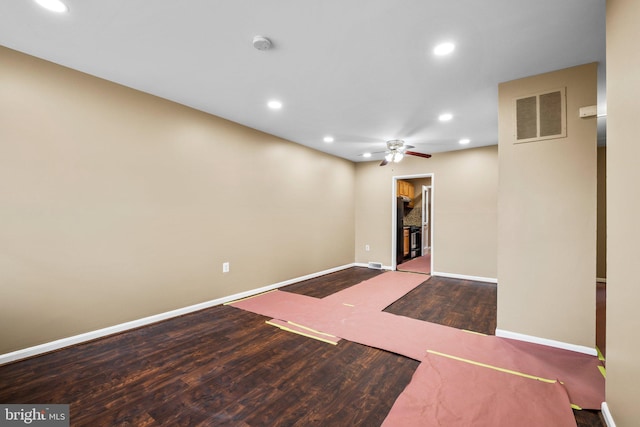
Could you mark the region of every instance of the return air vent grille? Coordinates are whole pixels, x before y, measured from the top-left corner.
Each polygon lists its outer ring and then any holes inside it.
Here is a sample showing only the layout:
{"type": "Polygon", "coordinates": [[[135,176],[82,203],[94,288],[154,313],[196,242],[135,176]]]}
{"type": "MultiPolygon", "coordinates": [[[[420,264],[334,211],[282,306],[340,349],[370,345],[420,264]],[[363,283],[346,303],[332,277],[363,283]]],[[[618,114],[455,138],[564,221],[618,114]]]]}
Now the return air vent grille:
{"type": "Polygon", "coordinates": [[[531,95],[515,99],[516,137],[516,143],[528,142],[566,137],[566,89],[563,88],[531,95]]]}
{"type": "Polygon", "coordinates": [[[373,269],[381,270],[382,268],[382,264],[378,262],[369,262],[368,264],[368,268],[373,269]]]}

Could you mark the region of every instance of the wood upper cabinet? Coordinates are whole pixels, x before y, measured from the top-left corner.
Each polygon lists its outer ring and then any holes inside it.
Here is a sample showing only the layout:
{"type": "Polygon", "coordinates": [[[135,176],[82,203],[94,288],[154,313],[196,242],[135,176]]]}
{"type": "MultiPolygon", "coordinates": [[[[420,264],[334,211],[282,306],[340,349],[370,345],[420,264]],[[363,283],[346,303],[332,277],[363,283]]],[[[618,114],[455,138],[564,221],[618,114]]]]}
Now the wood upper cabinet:
{"type": "Polygon", "coordinates": [[[399,197],[404,196],[409,198],[411,202],[408,202],[408,207],[413,208],[414,206],[414,186],[411,182],[402,180],[397,180],[397,194],[399,197]]]}

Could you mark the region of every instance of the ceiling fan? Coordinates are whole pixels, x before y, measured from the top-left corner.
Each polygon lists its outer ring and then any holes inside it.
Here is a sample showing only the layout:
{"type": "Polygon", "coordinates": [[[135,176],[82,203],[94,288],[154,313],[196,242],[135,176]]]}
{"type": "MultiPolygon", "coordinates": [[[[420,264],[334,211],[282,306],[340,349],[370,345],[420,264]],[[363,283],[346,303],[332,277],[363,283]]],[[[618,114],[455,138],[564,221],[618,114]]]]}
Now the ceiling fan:
{"type": "Polygon", "coordinates": [[[380,164],[380,166],[384,166],[389,163],[393,162],[396,163],[402,160],[405,155],[411,155],[419,157],[428,158],[433,157],[429,154],[426,154],[407,150],[415,147],[410,145],[406,145],[403,140],[396,139],[394,140],[390,140],[386,142],[387,146],[387,150],[385,152],[385,157],[380,164]]]}

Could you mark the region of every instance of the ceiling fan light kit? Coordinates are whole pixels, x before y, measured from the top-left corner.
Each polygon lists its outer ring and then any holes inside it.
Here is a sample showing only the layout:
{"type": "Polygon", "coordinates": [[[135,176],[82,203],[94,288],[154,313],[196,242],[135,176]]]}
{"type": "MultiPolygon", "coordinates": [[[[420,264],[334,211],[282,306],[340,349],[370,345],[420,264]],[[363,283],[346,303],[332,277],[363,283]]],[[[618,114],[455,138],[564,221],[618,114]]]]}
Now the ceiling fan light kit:
{"type": "Polygon", "coordinates": [[[414,147],[410,145],[406,145],[403,140],[396,139],[387,141],[387,151],[385,151],[385,155],[384,159],[380,164],[381,167],[389,163],[398,163],[403,159],[405,155],[411,155],[425,158],[429,158],[432,156],[429,154],[421,153],[407,150],[414,147]]]}
{"type": "Polygon", "coordinates": [[[404,156],[402,152],[390,152],[385,155],[385,160],[388,162],[392,162],[397,163],[401,161],[402,160],[404,156]]]}

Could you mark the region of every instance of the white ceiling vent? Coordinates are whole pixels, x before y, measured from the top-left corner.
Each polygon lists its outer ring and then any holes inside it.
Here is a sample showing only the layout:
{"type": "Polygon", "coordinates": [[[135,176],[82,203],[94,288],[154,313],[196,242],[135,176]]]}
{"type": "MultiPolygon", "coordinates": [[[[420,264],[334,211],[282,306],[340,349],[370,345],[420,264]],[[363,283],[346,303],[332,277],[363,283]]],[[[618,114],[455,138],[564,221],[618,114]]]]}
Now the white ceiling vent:
{"type": "Polygon", "coordinates": [[[566,137],[566,88],[563,88],[527,96],[515,99],[516,137],[516,143],[536,141],[541,140],[561,138],[566,137]]]}

